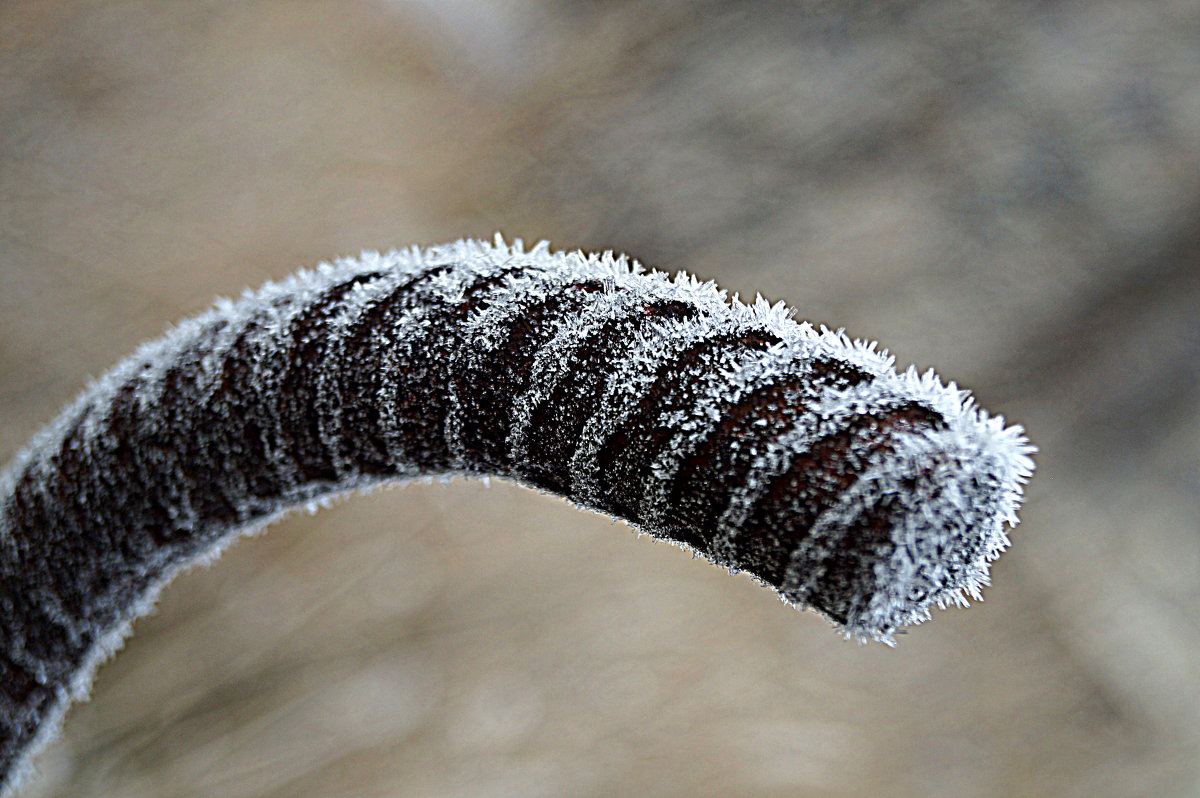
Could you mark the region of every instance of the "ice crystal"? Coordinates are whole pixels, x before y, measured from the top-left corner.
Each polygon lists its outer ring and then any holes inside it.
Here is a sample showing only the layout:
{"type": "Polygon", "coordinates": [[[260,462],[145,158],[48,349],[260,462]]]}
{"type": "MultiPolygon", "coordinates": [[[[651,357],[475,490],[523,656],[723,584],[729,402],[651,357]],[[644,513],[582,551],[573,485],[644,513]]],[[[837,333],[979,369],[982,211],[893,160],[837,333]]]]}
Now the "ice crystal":
{"type": "Polygon", "coordinates": [[[227,542],[294,509],[314,510],[332,497],[396,480],[464,475],[508,478],[630,522],[637,530],[681,544],[728,568],[751,573],[789,603],[824,614],[848,635],[890,642],[897,629],[927,619],[931,605],[961,604],[987,583],[988,563],[1004,549],[1032,464],[1022,431],[975,408],[968,394],[928,373],[896,372],[887,354],[833,331],[795,322],[783,304],[743,303],[684,273],[670,277],[619,256],[552,252],[544,242],[529,250],[496,238],[338,260],[216,305],[145,346],[95,382],[20,453],[0,478],[0,777],[10,783],[54,731],[68,702],[87,693],[94,671],[178,569],[215,556],[227,542]]]}

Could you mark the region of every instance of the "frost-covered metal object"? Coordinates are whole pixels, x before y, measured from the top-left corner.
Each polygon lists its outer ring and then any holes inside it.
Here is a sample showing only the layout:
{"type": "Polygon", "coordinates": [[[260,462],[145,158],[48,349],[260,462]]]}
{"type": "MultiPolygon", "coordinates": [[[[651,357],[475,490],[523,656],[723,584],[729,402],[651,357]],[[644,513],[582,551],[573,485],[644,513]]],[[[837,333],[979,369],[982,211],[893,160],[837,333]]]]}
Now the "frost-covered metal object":
{"type": "Polygon", "coordinates": [[[783,305],[744,304],[685,274],[671,278],[620,257],[551,252],[544,243],[528,251],[497,239],[343,259],[225,302],[144,347],[86,389],[0,476],[0,775],[9,783],[54,731],[69,701],[87,694],[95,667],[114,650],[175,571],[215,555],[233,538],[325,497],[419,476],[498,476],[557,494],[756,577],[790,604],[818,611],[850,635],[889,642],[899,628],[927,619],[932,604],[961,603],[987,582],[988,562],[1003,550],[1032,464],[1022,431],[975,409],[965,393],[929,374],[894,373],[892,358],[841,334],[794,322],[783,305]]]}

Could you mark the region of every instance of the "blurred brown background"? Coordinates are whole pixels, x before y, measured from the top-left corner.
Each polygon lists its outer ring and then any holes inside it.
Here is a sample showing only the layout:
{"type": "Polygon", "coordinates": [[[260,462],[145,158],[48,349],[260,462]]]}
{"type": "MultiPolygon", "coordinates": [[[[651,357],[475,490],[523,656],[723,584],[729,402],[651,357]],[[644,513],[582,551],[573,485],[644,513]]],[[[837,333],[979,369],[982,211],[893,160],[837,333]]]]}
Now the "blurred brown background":
{"type": "Polygon", "coordinates": [[[1043,452],[1013,549],[996,565],[985,605],[938,615],[890,649],[842,643],[818,617],[790,612],[759,587],[561,502],[506,485],[415,485],[357,500],[240,543],[215,567],[181,577],[98,680],[93,701],[73,709],[29,796],[1156,796],[1200,795],[1200,5],[1193,0],[973,2],[623,2],[3,0],[0,14],[0,457],[7,458],[85,382],[168,324],[225,295],[338,254],[502,232],[567,248],[612,248],[796,305],[801,316],[883,342],[900,357],[975,389],[983,405],[1025,424],[1043,452]]]}

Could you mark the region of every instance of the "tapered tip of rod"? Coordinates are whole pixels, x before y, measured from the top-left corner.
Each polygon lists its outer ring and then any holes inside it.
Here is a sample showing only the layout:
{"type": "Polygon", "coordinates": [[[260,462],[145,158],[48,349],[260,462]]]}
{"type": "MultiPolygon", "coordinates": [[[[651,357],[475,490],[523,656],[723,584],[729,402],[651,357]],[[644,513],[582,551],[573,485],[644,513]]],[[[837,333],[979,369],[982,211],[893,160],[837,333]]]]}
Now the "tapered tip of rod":
{"type": "Polygon", "coordinates": [[[1003,417],[991,417],[974,407],[970,397],[952,385],[944,387],[931,373],[919,377],[910,372],[898,376],[914,394],[940,412],[946,424],[930,429],[897,431],[891,444],[870,465],[840,513],[832,513],[823,523],[841,525],[839,533],[814,528],[815,537],[823,540],[824,551],[806,553],[811,568],[794,567],[780,590],[786,601],[811,606],[835,622],[847,637],[880,641],[892,645],[897,631],[929,619],[933,607],[966,606],[970,600],[982,600],[982,588],[989,584],[989,566],[1009,545],[1008,530],[1016,525],[1024,487],[1032,472],[1034,447],[1028,443],[1020,426],[1005,426],[1003,417]]]}

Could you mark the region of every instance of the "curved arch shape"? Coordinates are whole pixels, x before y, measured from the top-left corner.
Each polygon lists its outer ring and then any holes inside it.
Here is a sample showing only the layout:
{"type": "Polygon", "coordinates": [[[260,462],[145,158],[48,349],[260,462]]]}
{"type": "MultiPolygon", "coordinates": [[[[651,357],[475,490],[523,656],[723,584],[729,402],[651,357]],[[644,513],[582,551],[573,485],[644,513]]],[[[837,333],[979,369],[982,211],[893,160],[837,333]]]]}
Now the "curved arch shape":
{"type": "Polygon", "coordinates": [[[0,474],[0,784],[12,785],[55,731],[69,702],[88,693],[95,668],[117,647],[176,571],[217,554],[231,539],[327,496],[430,475],[495,476],[547,491],[699,552],[715,563],[752,574],[788,603],[822,613],[848,635],[890,642],[896,629],[927,619],[932,604],[961,603],[987,582],[988,562],[1003,551],[1032,463],[1022,431],[974,408],[966,393],[912,370],[896,374],[890,356],[837,333],[793,321],[783,305],[744,304],[685,274],[671,278],[620,257],[551,252],[544,243],[528,251],[497,238],[494,244],[471,241],[337,261],[218,305],[142,348],[91,385],[0,474]]]}

